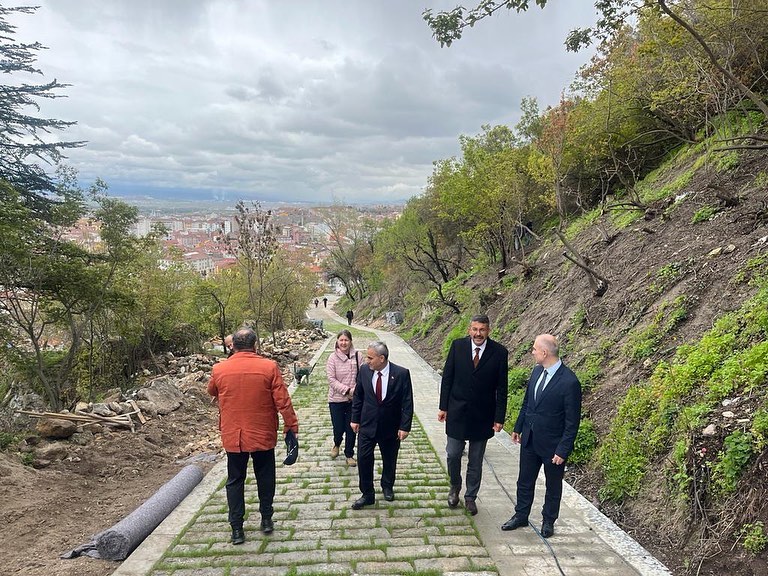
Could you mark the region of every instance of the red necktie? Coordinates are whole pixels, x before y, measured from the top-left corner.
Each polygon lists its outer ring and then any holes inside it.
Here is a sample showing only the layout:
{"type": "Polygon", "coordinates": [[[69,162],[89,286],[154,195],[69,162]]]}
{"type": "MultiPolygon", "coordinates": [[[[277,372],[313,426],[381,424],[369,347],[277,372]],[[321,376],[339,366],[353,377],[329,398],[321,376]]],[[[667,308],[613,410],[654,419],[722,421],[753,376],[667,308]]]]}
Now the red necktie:
{"type": "Polygon", "coordinates": [[[477,368],[478,365],[480,360],[480,348],[476,346],[475,350],[475,354],[473,360],[474,367],[477,368]]]}
{"type": "Polygon", "coordinates": [[[377,374],[376,386],[375,390],[377,402],[380,404],[382,403],[382,374],[381,372],[377,372],[378,376],[377,374]]]}

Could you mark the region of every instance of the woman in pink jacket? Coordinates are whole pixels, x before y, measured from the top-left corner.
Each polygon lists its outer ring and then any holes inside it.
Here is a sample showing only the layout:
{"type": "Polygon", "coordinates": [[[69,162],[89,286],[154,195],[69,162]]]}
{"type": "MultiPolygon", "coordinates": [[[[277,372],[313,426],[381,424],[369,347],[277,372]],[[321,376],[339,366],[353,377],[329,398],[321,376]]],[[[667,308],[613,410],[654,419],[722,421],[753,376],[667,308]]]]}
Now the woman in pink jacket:
{"type": "Polygon", "coordinates": [[[363,360],[362,356],[354,348],[352,344],[352,334],[345,329],[338,333],[334,351],[328,359],[326,368],[329,387],[328,399],[333,431],[333,447],[331,451],[331,457],[335,459],[339,455],[342,438],[345,437],[344,452],[348,466],[355,466],[354,449],[356,436],[350,427],[351,415],[351,405],[358,370],[363,360]]]}

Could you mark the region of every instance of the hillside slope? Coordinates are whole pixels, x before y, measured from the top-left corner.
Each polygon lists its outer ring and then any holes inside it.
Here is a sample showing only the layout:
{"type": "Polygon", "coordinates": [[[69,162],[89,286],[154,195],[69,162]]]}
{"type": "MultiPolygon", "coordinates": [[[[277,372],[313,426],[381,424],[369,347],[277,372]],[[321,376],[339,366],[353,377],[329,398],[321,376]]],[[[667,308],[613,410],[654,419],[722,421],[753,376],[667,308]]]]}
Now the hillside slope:
{"type": "MultiPolygon", "coordinates": [[[[542,240],[528,249],[534,273],[525,279],[513,269],[500,279],[495,269],[474,273],[462,283],[481,297],[477,312],[489,312],[495,337],[510,349],[510,420],[521,398],[520,379],[531,367],[530,345],[536,333],[551,332],[560,338],[566,362],[577,370],[585,388],[583,431],[596,433],[597,446],[587,463],[570,466],[569,481],[678,574],[768,574],[768,555],[765,544],[768,508],[762,504],[768,496],[768,448],[762,433],[766,425],[768,353],[766,346],[765,286],[768,273],[768,159],[765,152],[710,158],[682,152],[640,184],[647,211],[592,212],[573,224],[566,235],[611,284],[603,297],[593,296],[584,272],[563,257],[563,246],[553,234],[541,233],[542,240]],[[710,344],[712,327],[729,312],[737,314],[727,338],[735,344],[721,350],[702,379],[676,377],[675,369],[710,344]],[[731,357],[746,371],[720,374],[721,387],[712,391],[713,373],[731,357]],[[679,378],[681,390],[668,398],[663,388],[679,378]],[[648,412],[626,425],[622,419],[634,409],[648,412]],[[619,473],[631,476],[627,484],[611,490],[619,473]],[[607,441],[626,461],[600,451],[607,441]],[[633,461],[624,449],[628,446],[638,448],[633,461]]],[[[406,312],[404,331],[413,347],[438,369],[442,368],[444,342],[460,333],[468,320],[447,310],[436,323],[433,309],[406,312]],[[429,316],[429,327],[413,327],[429,316]]]]}

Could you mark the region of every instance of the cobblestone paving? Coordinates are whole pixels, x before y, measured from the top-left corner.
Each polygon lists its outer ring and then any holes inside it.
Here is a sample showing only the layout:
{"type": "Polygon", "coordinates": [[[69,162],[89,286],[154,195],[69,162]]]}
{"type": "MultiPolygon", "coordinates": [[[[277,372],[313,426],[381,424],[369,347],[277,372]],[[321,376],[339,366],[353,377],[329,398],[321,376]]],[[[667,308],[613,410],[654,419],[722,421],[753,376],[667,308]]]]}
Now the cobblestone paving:
{"type": "Polygon", "coordinates": [[[357,468],[347,466],[343,454],[333,461],[329,456],[332,443],[324,368],[328,355],[326,351],[319,360],[309,385],[299,387],[292,396],[300,421],[300,457],[295,465],[288,467],[281,464],[282,445],[278,446],[277,490],[274,506],[275,532],[267,537],[259,531],[260,517],[255,483],[251,472],[246,488],[246,543],[239,546],[231,546],[225,491],[223,482],[178,537],[151,572],[152,576],[284,576],[400,574],[418,576],[449,575],[498,575],[497,568],[480,540],[472,519],[461,507],[451,511],[444,502],[448,487],[447,476],[419,421],[415,417],[412,433],[400,448],[394,502],[386,502],[378,493],[376,504],[359,511],[350,510],[351,503],[359,497],[357,468]]]}

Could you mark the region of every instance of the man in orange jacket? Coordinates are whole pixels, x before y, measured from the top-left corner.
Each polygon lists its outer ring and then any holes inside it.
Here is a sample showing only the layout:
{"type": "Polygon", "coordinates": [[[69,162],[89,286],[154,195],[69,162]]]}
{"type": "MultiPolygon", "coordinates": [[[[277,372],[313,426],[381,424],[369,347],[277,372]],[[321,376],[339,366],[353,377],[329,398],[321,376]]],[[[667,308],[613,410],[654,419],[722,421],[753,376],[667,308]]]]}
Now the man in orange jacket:
{"type": "Polygon", "coordinates": [[[218,400],[220,413],[220,431],[223,448],[227,453],[228,475],[226,489],[233,544],[241,544],[245,541],[243,525],[245,511],[244,490],[249,455],[252,460],[256,479],[261,517],[261,531],[267,535],[274,530],[272,518],[276,482],[275,459],[275,447],[277,443],[278,412],[283,416],[285,434],[290,430],[298,436],[298,422],[288,391],[276,362],[255,354],[256,335],[251,329],[241,329],[233,335],[234,354],[228,359],[215,365],[207,388],[209,394],[218,400]]]}

